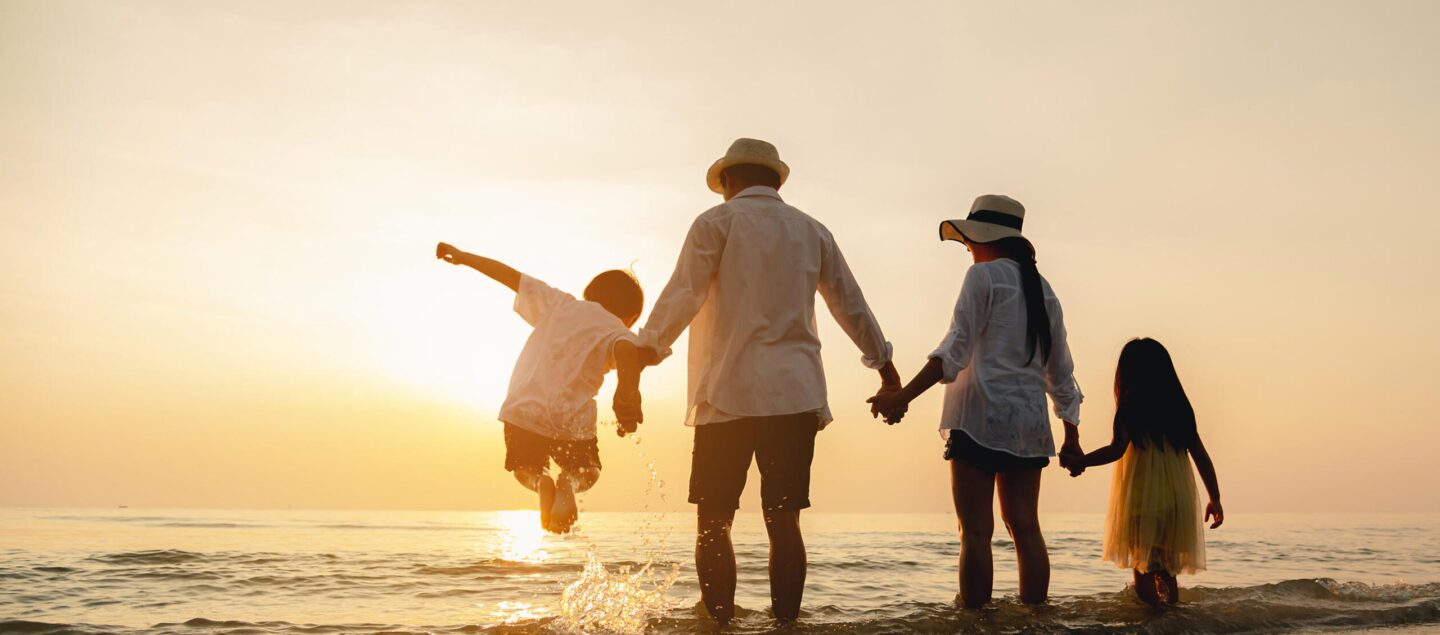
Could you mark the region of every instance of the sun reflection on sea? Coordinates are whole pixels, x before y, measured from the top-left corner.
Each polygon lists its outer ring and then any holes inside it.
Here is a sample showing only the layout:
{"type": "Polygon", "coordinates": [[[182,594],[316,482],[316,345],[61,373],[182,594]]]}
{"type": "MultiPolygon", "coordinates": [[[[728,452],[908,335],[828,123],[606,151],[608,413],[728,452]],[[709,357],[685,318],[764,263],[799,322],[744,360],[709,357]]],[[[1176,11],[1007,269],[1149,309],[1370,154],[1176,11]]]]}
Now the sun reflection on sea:
{"type": "Polygon", "coordinates": [[[490,613],[492,617],[505,624],[514,624],[519,622],[539,619],[550,615],[550,609],[527,602],[515,601],[502,601],[497,604],[495,610],[490,613]]]}
{"type": "Polygon", "coordinates": [[[504,560],[536,564],[548,561],[551,557],[550,553],[544,549],[546,531],[539,525],[538,512],[519,510],[496,512],[496,524],[499,531],[499,554],[504,560]]]}

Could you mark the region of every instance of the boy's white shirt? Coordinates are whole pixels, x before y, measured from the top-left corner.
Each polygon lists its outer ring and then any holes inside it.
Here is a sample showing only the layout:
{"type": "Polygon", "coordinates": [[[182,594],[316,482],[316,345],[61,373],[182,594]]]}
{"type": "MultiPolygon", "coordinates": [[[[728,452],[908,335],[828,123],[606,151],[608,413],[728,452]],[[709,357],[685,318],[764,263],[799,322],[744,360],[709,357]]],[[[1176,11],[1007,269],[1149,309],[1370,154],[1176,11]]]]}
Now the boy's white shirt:
{"type": "Polygon", "coordinates": [[[579,300],[534,278],[522,274],[513,310],[535,328],[524,346],[512,373],[506,399],[499,412],[501,421],[550,438],[567,440],[596,438],[598,413],[595,398],[603,383],[605,374],[614,367],[613,347],[621,339],[636,341],[635,335],[615,316],[598,303],[579,300]]]}

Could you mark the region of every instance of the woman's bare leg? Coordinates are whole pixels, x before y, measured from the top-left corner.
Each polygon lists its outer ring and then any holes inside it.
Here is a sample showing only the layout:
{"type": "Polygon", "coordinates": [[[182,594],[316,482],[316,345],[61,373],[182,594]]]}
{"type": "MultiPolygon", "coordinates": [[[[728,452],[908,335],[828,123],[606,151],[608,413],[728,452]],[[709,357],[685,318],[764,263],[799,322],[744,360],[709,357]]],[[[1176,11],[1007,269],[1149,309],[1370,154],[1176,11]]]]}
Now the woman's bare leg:
{"type": "Polygon", "coordinates": [[[1044,603],[1047,599],[1050,576],[1050,566],[1047,549],[1038,520],[1038,501],[1042,470],[1035,469],[998,474],[997,481],[1002,517],[1015,546],[1018,562],[1020,598],[1023,603],[1032,604],[1044,603]]]}
{"type": "Polygon", "coordinates": [[[953,459],[950,463],[952,480],[952,495],[961,533],[961,546],[959,558],[959,584],[962,603],[967,608],[978,608],[990,602],[993,588],[993,563],[991,551],[991,540],[994,528],[993,505],[995,474],[953,459]]]}

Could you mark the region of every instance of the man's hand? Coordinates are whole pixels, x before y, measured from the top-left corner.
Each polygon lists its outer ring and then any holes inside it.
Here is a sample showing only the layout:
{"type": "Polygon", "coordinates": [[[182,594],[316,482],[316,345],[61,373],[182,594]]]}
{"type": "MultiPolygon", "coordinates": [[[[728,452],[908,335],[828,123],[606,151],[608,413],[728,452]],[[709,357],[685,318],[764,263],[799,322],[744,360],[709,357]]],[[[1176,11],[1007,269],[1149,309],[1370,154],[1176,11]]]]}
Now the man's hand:
{"type": "Polygon", "coordinates": [[[437,243],[435,257],[451,264],[462,264],[462,256],[467,253],[445,242],[437,243]]]}
{"type": "Polygon", "coordinates": [[[632,391],[623,391],[617,390],[613,400],[612,407],[618,422],[617,435],[622,437],[637,431],[638,425],[643,422],[642,399],[638,390],[632,391]]]}
{"type": "Polygon", "coordinates": [[[1207,505],[1205,511],[1205,520],[1209,521],[1213,516],[1213,522],[1209,526],[1212,530],[1222,525],[1224,517],[1223,508],[1218,500],[1211,500],[1207,505]]]}
{"type": "Polygon", "coordinates": [[[900,422],[908,411],[908,401],[904,400],[900,388],[883,386],[877,394],[866,400],[871,406],[872,418],[882,416],[887,424],[893,425],[900,422]]]}

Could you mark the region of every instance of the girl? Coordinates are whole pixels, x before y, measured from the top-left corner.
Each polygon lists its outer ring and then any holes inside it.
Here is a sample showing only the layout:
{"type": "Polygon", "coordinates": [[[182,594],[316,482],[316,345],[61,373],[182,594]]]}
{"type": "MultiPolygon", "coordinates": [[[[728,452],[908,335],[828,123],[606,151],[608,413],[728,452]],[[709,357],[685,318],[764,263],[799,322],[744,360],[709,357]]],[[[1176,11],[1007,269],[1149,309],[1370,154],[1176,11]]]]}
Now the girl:
{"type": "Polygon", "coordinates": [[[940,428],[946,441],[944,457],[950,463],[952,495],[961,531],[959,569],[961,602],[968,608],[980,607],[991,600],[993,581],[991,542],[994,526],[993,506],[997,489],[1004,524],[1014,542],[1019,563],[1020,601],[1030,604],[1047,600],[1050,572],[1048,554],[1038,521],[1037,509],[1042,470],[1056,453],[1046,403],[1047,392],[1053,401],[1055,415],[1065,422],[1066,441],[1061,464],[1080,457],[1077,427],[1081,394],[1077,386],[1058,299],[1037,269],[1034,246],[1020,234],[1025,208],[1009,197],[989,195],[977,198],[967,219],[941,223],[941,240],[959,240],[972,252],[975,263],[966,273],[949,331],[926,365],[904,389],[872,398],[873,410],[892,422],[902,416],[910,402],[938,382],[947,384],[940,428]]]}
{"type": "Polygon", "coordinates": [[[1191,467],[1192,456],[1210,498],[1203,515],[1213,530],[1222,524],[1224,516],[1215,469],[1197,431],[1195,416],[1167,350],[1156,340],[1146,338],[1131,340],[1121,351],[1113,387],[1117,404],[1112,443],[1069,464],[1073,477],[1088,467],[1120,461],[1114,475],[1106,523],[1103,558],[1122,568],[1133,568],[1136,593],[1140,599],[1154,606],[1173,605],[1178,602],[1177,574],[1189,574],[1205,570],[1205,551],[1197,491],[1191,467]]]}

